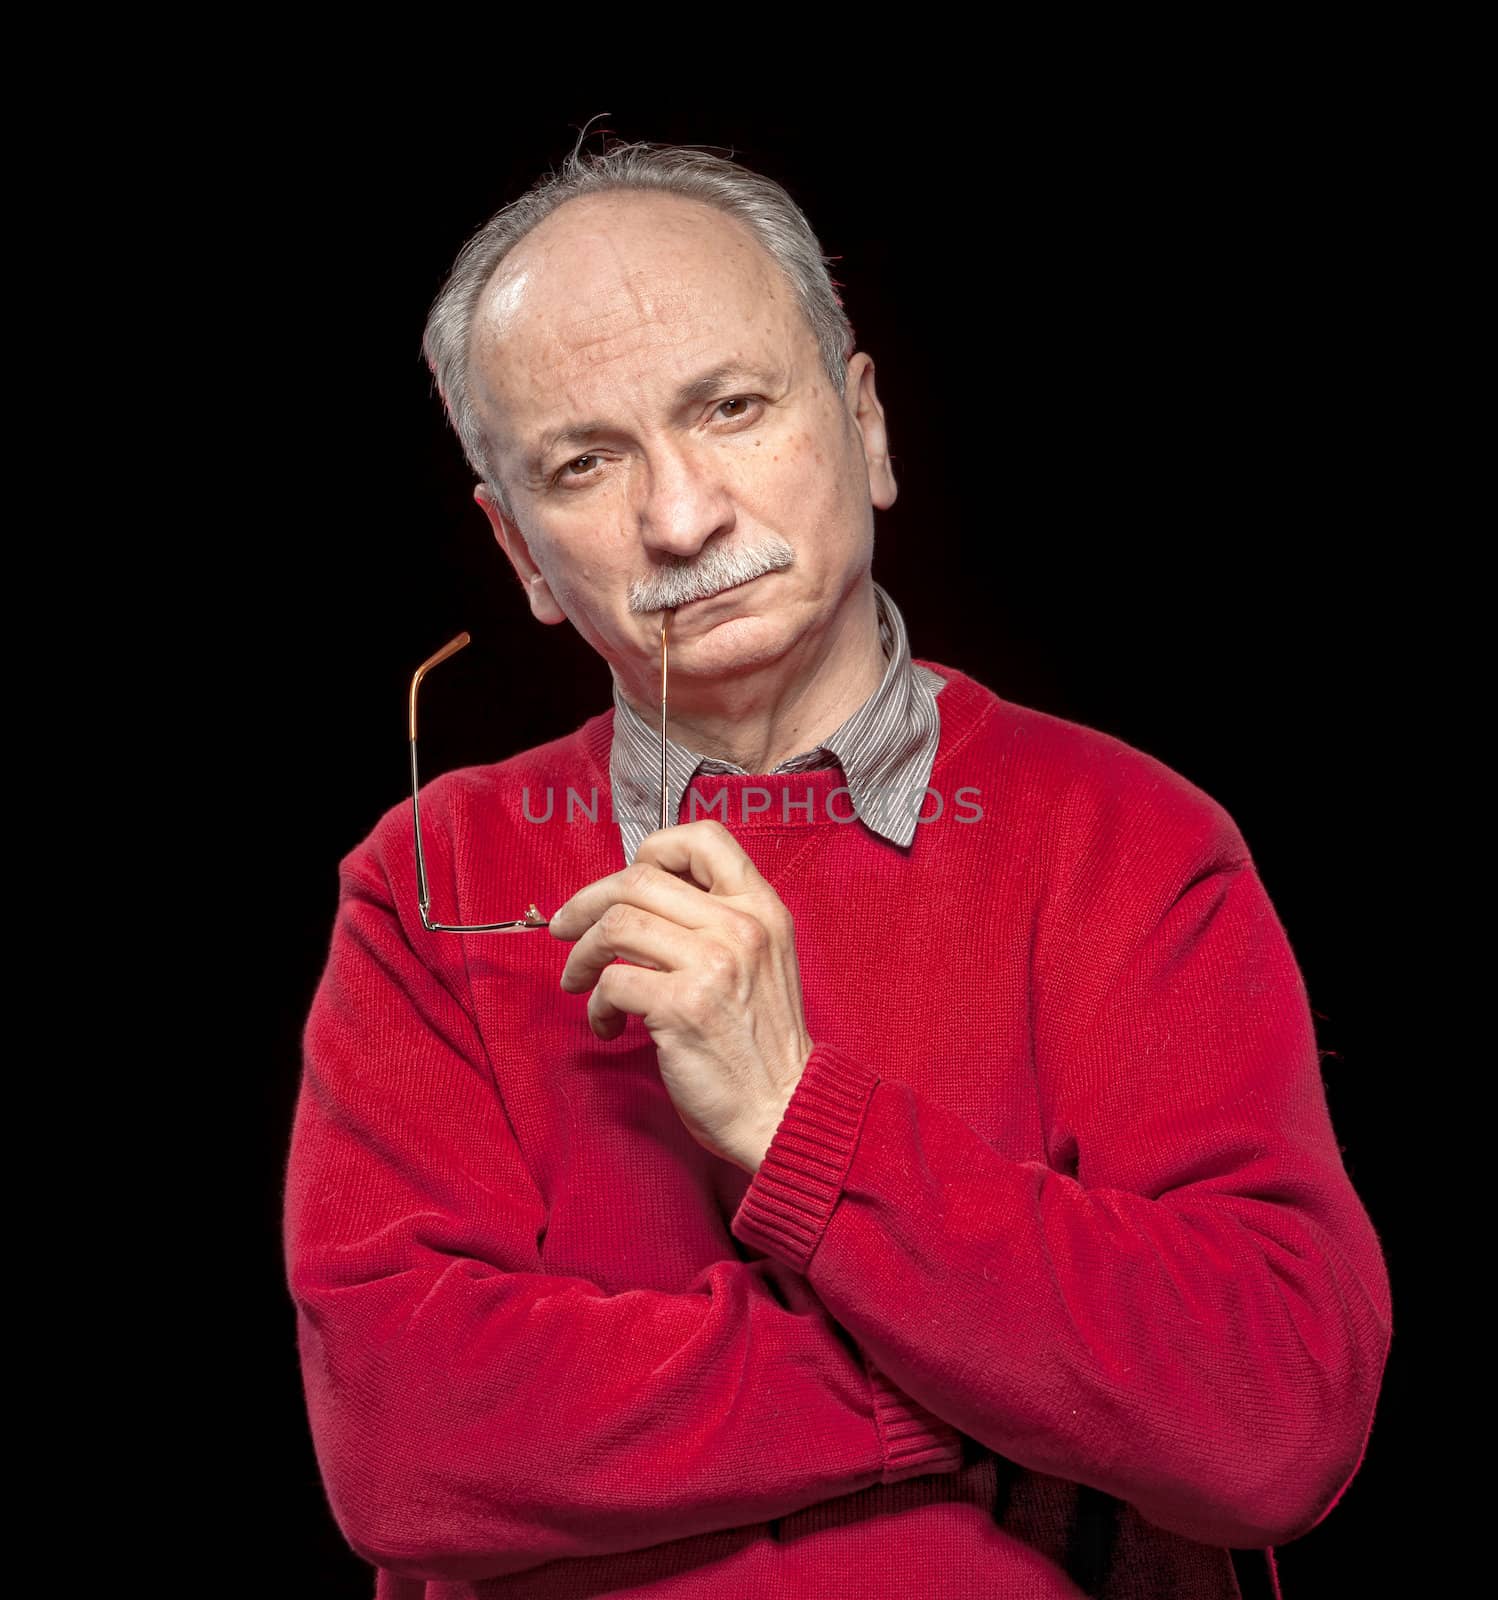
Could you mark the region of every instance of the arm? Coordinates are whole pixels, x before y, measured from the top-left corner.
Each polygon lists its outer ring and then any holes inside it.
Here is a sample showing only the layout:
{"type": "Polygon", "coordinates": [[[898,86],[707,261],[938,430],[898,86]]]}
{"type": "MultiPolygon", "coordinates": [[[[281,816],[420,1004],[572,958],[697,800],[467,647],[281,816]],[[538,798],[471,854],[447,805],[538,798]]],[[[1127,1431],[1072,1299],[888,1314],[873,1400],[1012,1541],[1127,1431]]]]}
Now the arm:
{"type": "Polygon", "coordinates": [[[415,912],[414,864],[401,862],[396,829],[387,850],[362,848],[345,860],[330,952],[304,1032],[304,1070],[286,1177],[285,1245],[311,1429],[333,1512],[354,1550],[372,1563],[408,1577],[459,1581],[509,1575],[554,1559],[607,1554],[762,1521],[879,1483],[958,1468],[961,1438],[877,1375],[805,1285],[776,1261],[723,1260],[703,1269],[689,1291],[606,1293],[585,1278],[548,1274],[541,1254],[548,1214],[524,1164],[468,1005],[459,937],[426,932],[415,912]]]}
{"type": "Polygon", "coordinates": [[[1284,933],[1230,817],[1197,791],[1151,800],[1169,813],[1133,817],[1110,801],[1074,802],[1052,821],[1056,857],[1035,915],[1032,1047],[1049,1161],[1004,1159],[958,1117],[837,1044],[819,1044],[733,1222],[734,1235],[803,1270],[822,1302],[905,1392],[993,1450],[1026,1467],[1108,1492],[1163,1529],[1215,1546],[1263,1547],[1300,1537],[1324,1517],[1361,1464],[1391,1335],[1389,1286],[1377,1236],[1343,1169],[1324,1096],[1307,996],[1284,933]]]}

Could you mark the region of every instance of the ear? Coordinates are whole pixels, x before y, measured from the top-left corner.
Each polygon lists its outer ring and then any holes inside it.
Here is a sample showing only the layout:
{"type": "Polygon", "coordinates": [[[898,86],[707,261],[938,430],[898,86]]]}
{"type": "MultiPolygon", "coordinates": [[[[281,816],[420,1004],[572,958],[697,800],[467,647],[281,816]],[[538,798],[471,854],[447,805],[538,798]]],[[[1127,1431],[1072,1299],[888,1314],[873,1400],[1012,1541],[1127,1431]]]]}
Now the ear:
{"type": "Polygon", "coordinates": [[[845,402],[861,438],[868,471],[871,502],[877,509],[887,509],[894,504],[898,492],[887,447],[884,412],[875,389],[873,358],[865,352],[857,352],[848,360],[845,385],[845,402]]]}
{"type": "Polygon", "coordinates": [[[481,482],[474,487],[474,497],[489,519],[496,539],[512,565],[526,593],[533,615],[542,623],[553,624],[566,620],[565,612],[555,598],[532,556],[517,523],[507,517],[497,504],[487,486],[481,482]]]}

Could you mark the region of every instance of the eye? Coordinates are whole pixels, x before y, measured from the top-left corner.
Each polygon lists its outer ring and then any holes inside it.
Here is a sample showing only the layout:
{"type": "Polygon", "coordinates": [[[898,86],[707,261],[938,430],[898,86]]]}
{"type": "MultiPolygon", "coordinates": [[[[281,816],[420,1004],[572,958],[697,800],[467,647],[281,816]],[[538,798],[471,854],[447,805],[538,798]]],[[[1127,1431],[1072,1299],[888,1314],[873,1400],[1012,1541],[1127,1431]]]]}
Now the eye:
{"type": "MultiPolygon", "coordinates": [[[[756,401],[757,397],[747,396],[740,396],[736,397],[729,397],[718,403],[716,410],[728,405],[739,405],[750,406],[756,401]]],[[[748,413],[740,412],[724,420],[741,420],[748,413]]]]}
{"type": "Polygon", "coordinates": [[[586,462],[598,459],[595,454],[584,454],[567,462],[559,469],[553,480],[554,482],[564,476],[587,477],[587,473],[572,475],[569,469],[581,462],[586,462]]]}

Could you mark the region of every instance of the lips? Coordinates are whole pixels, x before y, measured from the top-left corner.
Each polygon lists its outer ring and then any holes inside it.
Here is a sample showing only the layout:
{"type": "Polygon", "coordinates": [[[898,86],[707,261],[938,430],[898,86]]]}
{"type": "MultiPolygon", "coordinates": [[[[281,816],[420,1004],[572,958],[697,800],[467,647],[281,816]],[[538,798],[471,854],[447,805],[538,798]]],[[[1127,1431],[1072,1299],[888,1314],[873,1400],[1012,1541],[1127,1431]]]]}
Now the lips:
{"type": "Polygon", "coordinates": [[[716,592],[712,595],[704,596],[689,602],[677,609],[686,609],[691,606],[702,604],[725,595],[756,581],[765,574],[760,574],[755,577],[716,592]]]}

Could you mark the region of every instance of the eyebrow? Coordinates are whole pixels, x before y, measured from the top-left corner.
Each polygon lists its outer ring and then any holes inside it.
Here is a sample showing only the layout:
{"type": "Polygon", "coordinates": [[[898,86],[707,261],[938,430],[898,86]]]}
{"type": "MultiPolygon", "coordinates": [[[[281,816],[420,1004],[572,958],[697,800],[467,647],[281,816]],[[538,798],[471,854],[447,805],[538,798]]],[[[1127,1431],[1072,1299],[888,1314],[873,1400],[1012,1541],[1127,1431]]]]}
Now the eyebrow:
{"type": "MultiPolygon", "coordinates": [[[[678,390],[674,398],[674,407],[679,410],[695,403],[703,402],[728,383],[746,379],[771,384],[779,381],[777,373],[753,364],[733,360],[720,363],[689,381],[678,390]]],[[[539,436],[525,462],[525,469],[533,475],[539,474],[550,457],[561,445],[583,443],[600,434],[611,431],[616,425],[606,420],[596,418],[548,430],[539,436]]]]}

